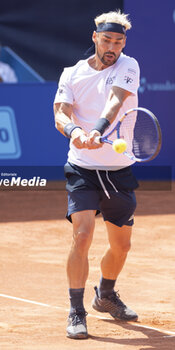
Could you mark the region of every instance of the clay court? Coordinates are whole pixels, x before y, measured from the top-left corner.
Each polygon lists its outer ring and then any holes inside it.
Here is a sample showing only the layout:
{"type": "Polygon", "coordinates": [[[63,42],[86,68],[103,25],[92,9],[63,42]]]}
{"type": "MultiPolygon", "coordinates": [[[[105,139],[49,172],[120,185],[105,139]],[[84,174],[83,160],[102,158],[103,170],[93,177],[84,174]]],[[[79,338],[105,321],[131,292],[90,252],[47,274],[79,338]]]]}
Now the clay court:
{"type": "Polygon", "coordinates": [[[175,324],[174,317],[175,303],[174,299],[175,283],[174,267],[175,261],[174,252],[175,212],[175,187],[171,190],[163,191],[137,191],[138,208],[136,212],[131,249],[125,266],[118,281],[118,287],[122,300],[139,314],[139,320],[135,323],[124,323],[116,321],[106,314],[100,314],[91,309],[91,301],[94,295],[93,287],[97,284],[100,276],[99,262],[107,243],[105,228],[101,217],[97,218],[93,243],[89,252],[90,270],[85,297],[89,336],[88,340],[71,340],[67,338],[65,330],[68,311],[69,307],[65,266],[71,238],[71,224],[64,219],[66,208],[66,194],[65,190],[37,191],[0,191],[0,198],[0,263],[1,267],[0,294],[0,350],[54,350],[75,349],[80,345],[84,350],[88,349],[165,350],[175,349],[175,324]]]}

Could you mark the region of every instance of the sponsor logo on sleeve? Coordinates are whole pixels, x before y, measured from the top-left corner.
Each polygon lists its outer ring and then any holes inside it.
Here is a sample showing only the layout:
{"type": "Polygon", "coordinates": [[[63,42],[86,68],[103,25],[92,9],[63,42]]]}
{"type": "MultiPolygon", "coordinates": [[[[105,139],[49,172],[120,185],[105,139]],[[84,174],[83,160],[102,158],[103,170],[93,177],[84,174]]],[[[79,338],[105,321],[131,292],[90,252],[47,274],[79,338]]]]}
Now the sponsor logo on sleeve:
{"type": "Polygon", "coordinates": [[[65,86],[66,85],[62,84],[60,85],[58,91],[60,96],[64,91],[65,86]]]}
{"type": "Polygon", "coordinates": [[[131,75],[136,75],[136,70],[132,68],[128,68],[128,73],[133,74],[131,75]]]}
{"type": "Polygon", "coordinates": [[[130,84],[134,81],[133,80],[130,76],[126,76],[125,74],[124,81],[128,84],[130,84]]]}

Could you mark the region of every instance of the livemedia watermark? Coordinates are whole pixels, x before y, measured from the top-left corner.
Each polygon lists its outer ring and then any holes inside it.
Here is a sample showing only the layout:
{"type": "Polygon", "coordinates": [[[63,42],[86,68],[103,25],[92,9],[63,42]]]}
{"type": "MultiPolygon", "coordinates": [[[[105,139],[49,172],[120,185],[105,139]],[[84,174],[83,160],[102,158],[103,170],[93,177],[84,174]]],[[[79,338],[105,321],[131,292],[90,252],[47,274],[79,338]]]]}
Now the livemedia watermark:
{"type": "MultiPolygon", "coordinates": [[[[27,179],[23,178],[19,176],[19,177],[12,176],[10,179],[6,177],[4,178],[0,178],[0,186],[11,187],[20,187],[18,186],[27,187],[46,187],[47,183],[47,179],[43,179],[37,176],[38,177],[34,176],[33,178],[27,179]]],[[[1,176],[4,176],[4,173],[1,173],[1,176]]]]}

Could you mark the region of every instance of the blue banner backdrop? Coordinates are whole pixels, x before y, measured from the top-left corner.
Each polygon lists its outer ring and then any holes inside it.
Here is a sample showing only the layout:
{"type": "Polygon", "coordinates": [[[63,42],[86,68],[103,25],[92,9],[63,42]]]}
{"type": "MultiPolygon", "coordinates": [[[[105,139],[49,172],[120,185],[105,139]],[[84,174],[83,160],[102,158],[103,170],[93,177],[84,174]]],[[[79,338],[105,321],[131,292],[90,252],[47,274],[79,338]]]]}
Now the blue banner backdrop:
{"type": "MultiPolygon", "coordinates": [[[[175,71],[174,67],[175,57],[174,36],[175,38],[175,5],[173,0],[169,0],[166,5],[158,0],[136,1],[125,0],[125,12],[129,14],[132,21],[133,27],[128,33],[127,44],[125,49],[125,53],[136,58],[140,64],[141,72],[141,83],[139,95],[139,105],[147,108],[153,111],[160,121],[163,137],[163,145],[159,156],[154,160],[141,166],[137,165],[134,169],[141,179],[167,179],[166,173],[171,174],[171,167],[173,171],[173,178],[175,178],[175,157],[174,155],[175,143],[174,131],[175,127],[174,109],[175,91],[175,71]]],[[[63,166],[67,158],[68,146],[68,140],[55,130],[54,126],[53,107],[53,102],[57,87],[57,82],[48,82],[46,83],[40,83],[0,84],[0,160],[0,168],[8,166],[24,166],[49,167],[53,170],[58,166],[59,170],[58,178],[63,178],[63,166]]]]}
{"type": "Polygon", "coordinates": [[[56,165],[58,168],[58,178],[63,178],[63,166],[67,158],[68,146],[68,140],[55,129],[53,110],[53,102],[57,87],[57,82],[53,83],[7,84],[0,84],[0,169],[4,170],[6,166],[12,166],[15,170],[15,166],[27,166],[46,167],[50,167],[51,171],[56,165]]]}
{"type": "Polygon", "coordinates": [[[175,17],[175,4],[174,0],[165,1],[155,0],[144,0],[140,1],[136,0],[125,0],[124,5],[124,12],[129,14],[132,24],[132,29],[127,34],[127,41],[125,53],[136,58],[140,64],[141,72],[141,83],[139,91],[139,105],[150,109],[158,118],[161,126],[163,138],[163,145],[159,156],[147,165],[172,166],[173,174],[173,178],[175,178],[175,157],[174,153],[175,147],[175,138],[174,134],[175,126],[174,104],[175,100],[175,17]]]}

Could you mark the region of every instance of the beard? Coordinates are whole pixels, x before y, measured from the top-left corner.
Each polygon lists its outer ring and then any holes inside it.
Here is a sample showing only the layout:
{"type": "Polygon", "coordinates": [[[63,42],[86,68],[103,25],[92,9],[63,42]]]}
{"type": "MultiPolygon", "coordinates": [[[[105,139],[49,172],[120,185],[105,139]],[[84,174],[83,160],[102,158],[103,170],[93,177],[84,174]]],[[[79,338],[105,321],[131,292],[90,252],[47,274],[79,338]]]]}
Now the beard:
{"type": "Polygon", "coordinates": [[[109,66],[113,65],[117,60],[116,54],[113,52],[106,52],[102,55],[99,54],[98,47],[97,50],[97,55],[100,60],[104,65],[109,66]]]}

